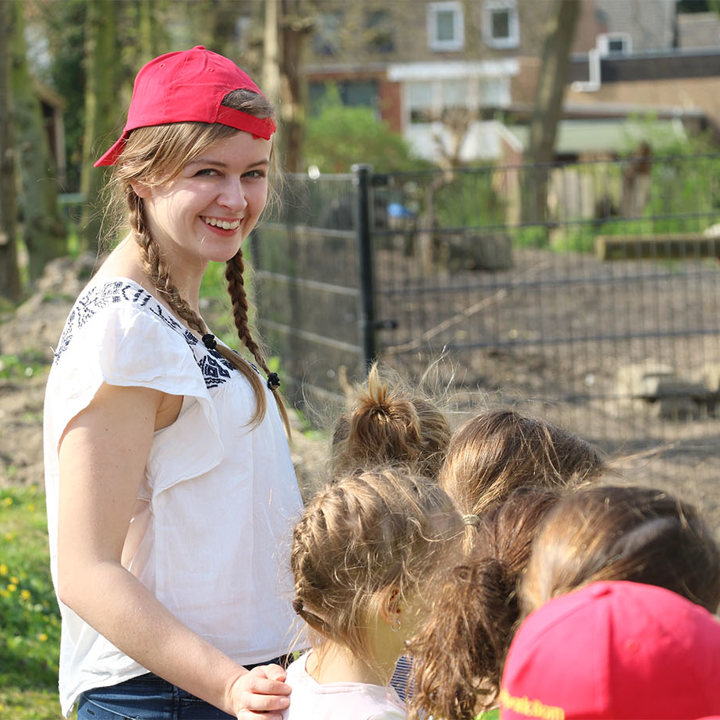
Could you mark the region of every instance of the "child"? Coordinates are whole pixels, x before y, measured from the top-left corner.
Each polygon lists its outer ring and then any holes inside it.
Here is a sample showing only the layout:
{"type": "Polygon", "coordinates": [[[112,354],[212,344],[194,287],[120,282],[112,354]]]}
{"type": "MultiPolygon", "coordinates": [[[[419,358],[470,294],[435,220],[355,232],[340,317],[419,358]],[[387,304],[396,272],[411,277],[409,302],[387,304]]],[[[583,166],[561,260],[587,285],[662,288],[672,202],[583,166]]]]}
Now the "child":
{"type": "MultiPolygon", "coordinates": [[[[381,371],[376,362],[370,369],[366,383],[355,389],[350,408],[337,421],[332,439],[331,468],[334,477],[359,470],[365,470],[380,466],[402,466],[417,474],[436,480],[451,438],[451,429],[445,414],[417,388],[412,388],[395,373],[386,367],[381,371]]],[[[403,655],[390,682],[402,699],[406,700],[412,661],[403,655]]]]}
{"type": "Polygon", "coordinates": [[[543,718],[550,720],[686,720],[720,715],[720,623],[706,609],[663,587],[625,581],[594,582],[554,598],[535,611],[523,622],[514,638],[506,660],[500,696],[500,720],[519,720],[543,718]]]}
{"type": "Polygon", "coordinates": [[[427,609],[423,600],[428,574],[442,563],[462,531],[462,522],[447,495],[433,482],[394,468],[347,475],[318,493],[309,504],[294,533],[291,564],[295,582],[294,609],[309,627],[312,649],[289,666],[287,680],[292,688],[292,702],[283,720],[320,720],[340,717],[350,720],[405,718],[404,704],[388,684],[397,660],[427,609]]]}
{"type": "Polygon", "coordinates": [[[598,486],[583,488],[569,494],[549,513],[535,540],[525,576],[520,589],[523,613],[527,614],[556,596],[593,582],[605,580],[624,580],[661,586],[684,596],[712,612],[716,612],[720,599],[720,550],[713,536],[694,507],[659,490],[641,487],[598,486]]]}
{"type": "Polygon", "coordinates": [[[373,364],[368,375],[367,382],[356,390],[351,406],[336,423],[332,439],[331,463],[333,476],[384,465],[403,465],[424,476],[436,479],[450,440],[451,429],[445,414],[429,399],[416,389],[412,389],[386,368],[381,372],[377,364],[373,364]]]}
{"type": "Polygon", "coordinates": [[[415,691],[410,705],[415,716],[431,715],[442,719],[472,720],[478,713],[493,706],[499,690],[503,661],[520,617],[516,588],[528,563],[532,542],[541,523],[561,497],[556,489],[524,487],[513,491],[506,501],[490,508],[466,530],[475,538],[467,554],[456,562],[440,568],[429,589],[434,610],[426,624],[410,644],[414,662],[413,678],[415,691]]]}
{"type": "Polygon", "coordinates": [[[484,509],[506,498],[513,489],[523,486],[544,487],[562,487],[587,481],[599,476],[605,469],[605,461],[599,450],[576,435],[542,420],[522,415],[514,411],[502,409],[483,412],[466,422],[453,434],[440,475],[440,484],[455,501],[463,514],[480,515],[484,509]]]}

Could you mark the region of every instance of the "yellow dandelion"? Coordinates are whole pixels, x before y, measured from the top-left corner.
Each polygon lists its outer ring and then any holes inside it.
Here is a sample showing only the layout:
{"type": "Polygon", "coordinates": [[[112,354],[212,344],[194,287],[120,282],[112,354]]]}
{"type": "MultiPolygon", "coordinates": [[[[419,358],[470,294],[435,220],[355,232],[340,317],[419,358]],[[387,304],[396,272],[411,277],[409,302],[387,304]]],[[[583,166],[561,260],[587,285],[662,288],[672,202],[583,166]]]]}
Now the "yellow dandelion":
{"type": "Polygon", "coordinates": [[[7,589],[8,593],[14,593],[17,589],[17,585],[11,582],[11,583],[7,585],[7,589]]]}
{"type": "Polygon", "coordinates": [[[20,592],[20,596],[24,601],[29,601],[31,597],[31,594],[29,590],[25,589],[24,589],[20,592]]]}
{"type": "Polygon", "coordinates": [[[3,499],[3,504],[5,507],[9,507],[13,504],[13,500],[12,497],[8,496],[3,499]]]}
{"type": "Polygon", "coordinates": [[[19,583],[19,578],[16,576],[11,576],[10,579],[10,583],[16,585],[19,583]]]}
{"type": "Polygon", "coordinates": [[[32,512],[33,512],[37,509],[36,508],[35,504],[32,503],[27,506],[29,511],[32,512]]]}
{"type": "Polygon", "coordinates": [[[9,571],[7,565],[4,563],[0,563],[0,576],[5,576],[7,575],[9,571]]]}
{"type": "Polygon", "coordinates": [[[47,642],[48,638],[47,634],[43,633],[38,633],[36,637],[38,641],[43,642],[47,642]]]}

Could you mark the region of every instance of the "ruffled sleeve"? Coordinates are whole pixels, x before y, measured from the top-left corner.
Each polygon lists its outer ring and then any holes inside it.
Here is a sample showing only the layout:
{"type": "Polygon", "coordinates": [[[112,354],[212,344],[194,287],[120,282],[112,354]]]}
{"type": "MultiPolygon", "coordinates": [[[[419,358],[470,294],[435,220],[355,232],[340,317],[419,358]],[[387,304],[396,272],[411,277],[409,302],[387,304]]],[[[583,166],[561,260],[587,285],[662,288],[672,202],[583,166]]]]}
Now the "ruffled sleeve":
{"type": "MultiPolygon", "coordinates": [[[[218,419],[201,370],[195,358],[192,347],[197,341],[172,315],[141,287],[130,281],[111,281],[92,289],[79,300],[69,317],[55,356],[46,394],[46,428],[50,433],[49,439],[56,448],[69,422],[89,405],[102,384],[129,387],[142,387],[184,397],[181,417],[185,422],[191,418],[194,436],[185,446],[192,446],[192,453],[184,451],[182,445],[176,447],[179,462],[172,465],[184,468],[183,473],[197,474],[211,468],[222,457],[222,447],[218,438],[218,419]]],[[[157,438],[168,434],[167,428],[155,434],[157,438]]]]}

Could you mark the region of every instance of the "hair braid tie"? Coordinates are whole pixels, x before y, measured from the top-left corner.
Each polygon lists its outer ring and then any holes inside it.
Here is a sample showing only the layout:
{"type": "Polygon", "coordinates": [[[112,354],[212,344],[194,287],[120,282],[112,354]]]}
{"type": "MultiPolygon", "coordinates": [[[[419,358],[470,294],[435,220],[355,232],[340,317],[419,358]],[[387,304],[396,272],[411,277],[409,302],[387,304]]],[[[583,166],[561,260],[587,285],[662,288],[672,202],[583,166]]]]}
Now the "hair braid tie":
{"type": "Polygon", "coordinates": [[[269,389],[274,390],[280,386],[280,380],[278,374],[274,372],[268,373],[267,381],[267,385],[269,389]]]}
{"type": "Polygon", "coordinates": [[[202,336],[202,341],[206,347],[210,350],[216,350],[217,344],[215,337],[212,333],[207,333],[202,336]]]}

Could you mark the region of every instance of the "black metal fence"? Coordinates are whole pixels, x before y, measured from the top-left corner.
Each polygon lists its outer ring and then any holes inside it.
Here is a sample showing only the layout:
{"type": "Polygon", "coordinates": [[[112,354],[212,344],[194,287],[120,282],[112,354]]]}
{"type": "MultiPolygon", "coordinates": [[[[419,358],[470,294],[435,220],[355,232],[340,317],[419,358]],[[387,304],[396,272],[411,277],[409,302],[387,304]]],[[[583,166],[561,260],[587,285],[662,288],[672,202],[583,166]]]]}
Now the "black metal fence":
{"type": "Polygon", "coordinates": [[[343,378],[360,379],[370,357],[377,356],[411,377],[418,377],[439,357],[438,372],[446,383],[491,405],[508,404],[568,426],[603,445],[716,437],[720,430],[720,271],[720,156],[683,156],[542,167],[516,166],[380,175],[362,166],[349,175],[289,178],[278,213],[255,233],[252,248],[261,331],[282,362],[287,391],[297,402],[308,396],[326,403],[341,395],[343,378]],[[531,207],[539,183],[547,184],[547,205],[531,207]]]}

